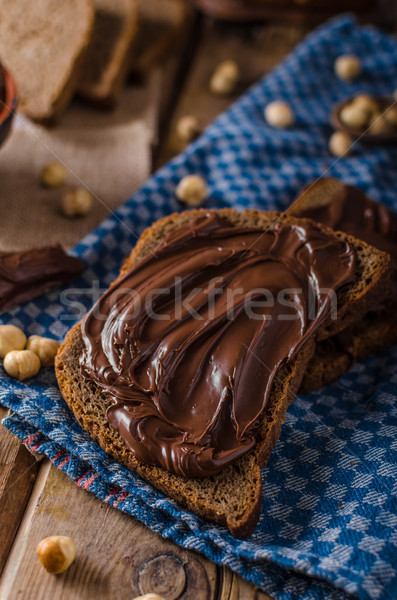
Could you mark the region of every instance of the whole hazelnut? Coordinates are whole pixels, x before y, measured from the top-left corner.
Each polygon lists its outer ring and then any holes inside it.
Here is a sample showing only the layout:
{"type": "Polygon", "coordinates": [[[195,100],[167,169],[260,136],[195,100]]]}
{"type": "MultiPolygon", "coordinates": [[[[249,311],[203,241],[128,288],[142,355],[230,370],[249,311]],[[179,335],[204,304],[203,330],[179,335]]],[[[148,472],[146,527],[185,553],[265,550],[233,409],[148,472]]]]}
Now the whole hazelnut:
{"type": "Polygon", "coordinates": [[[354,79],[358,77],[362,70],[362,63],[359,57],[355,55],[351,54],[346,54],[338,57],[335,62],[334,65],[335,74],[342,80],[349,81],[354,79]]]}
{"type": "Polygon", "coordinates": [[[331,136],[329,140],[329,149],[332,154],[336,156],[341,156],[350,154],[352,146],[352,139],[347,133],[339,131],[335,131],[331,136]]]}
{"type": "Polygon", "coordinates": [[[176,188],[176,195],[179,200],[190,206],[198,206],[204,202],[207,197],[208,193],[206,182],[201,176],[195,175],[186,175],[179,183],[176,188]]]}
{"type": "Polygon", "coordinates": [[[21,350],[25,348],[26,342],[26,337],[21,329],[13,325],[0,325],[0,357],[3,358],[5,357],[7,353],[13,350],[21,350]]]}
{"type": "Polygon", "coordinates": [[[211,92],[216,95],[229,95],[235,88],[240,76],[240,71],[238,65],[234,60],[226,60],[217,65],[210,79],[209,86],[211,92]]]}
{"type": "Polygon", "coordinates": [[[187,144],[196,139],[201,132],[200,122],[198,118],[192,115],[187,115],[181,117],[178,121],[176,127],[176,131],[179,139],[183,142],[187,144]]]}
{"type": "Polygon", "coordinates": [[[54,363],[55,356],[60,345],[59,342],[53,339],[35,335],[28,337],[26,348],[32,351],[40,358],[41,366],[46,367],[52,366],[54,363]]]}
{"type": "Polygon", "coordinates": [[[143,595],[142,595],[133,599],[134,600],[165,600],[164,598],[154,593],[148,593],[143,595]]]}
{"type": "Polygon", "coordinates": [[[71,537],[64,536],[51,536],[42,540],[37,547],[37,553],[42,564],[49,573],[56,574],[64,572],[72,563],[75,557],[75,544],[71,537]]]}
{"type": "Polygon", "coordinates": [[[291,107],[287,102],[279,101],[273,101],[268,104],[265,108],[264,114],[267,122],[272,126],[278,128],[287,128],[293,125],[295,118],[293,111],[291,107]]]}
{"type": "Polygon", "coordinates": [[[84,216],[91,210],[93,203],[93,198],[91,194],[86,189],[82,188],[78,188],[69,191],[62,197],[61,207],[63,214],[68,217],[84,216]]]}
{"type": "Polygon", "coordinates": [[[368,132],[373,135],[379,135],[390,132],[390,125],[383,114],[377,111],[372,117],[369,124],[369,128],[368,132]]]}
{"type": "Polygon", "coordinates": [[[379,111],[379,106],[377,101],[371,96],[367,94],[359,94],[353,99],[352,104],[355,108],[366,112],[369,118],[374,112],[379,111]]]}
{"type": "Polygon", "coordinates": [[[6,372],[12,377],[21,381],[34,376],[37,374],[41,366],[39,357],[35,353],[30,350],[12,350],[6,354],[3,365],[6,372]]]}
{"type": "Polygon", "coordinates": [[[339,113],[339,118],[345,125],[354,129],[362,129],[367,125],[369,121],[369,117],[367,112],[358,107],[358,108],[353,104],[348,104],[341,109],[339,113]]]}
{"type": "Polygon", "coordinates": [[[67,174],[65,167],[61,164],[57,162],[51,162],[43,167],[40,177],[41,184],[46,187],[51,188],[55,188],[61,186],[65,181],[67,174]]]}
{"type": "Polygon", "coordinates": [[[397,127],[397,105],[392,105],[385,110],[384,117],[386,119],[387,123],[393,127],[397,127]]]}

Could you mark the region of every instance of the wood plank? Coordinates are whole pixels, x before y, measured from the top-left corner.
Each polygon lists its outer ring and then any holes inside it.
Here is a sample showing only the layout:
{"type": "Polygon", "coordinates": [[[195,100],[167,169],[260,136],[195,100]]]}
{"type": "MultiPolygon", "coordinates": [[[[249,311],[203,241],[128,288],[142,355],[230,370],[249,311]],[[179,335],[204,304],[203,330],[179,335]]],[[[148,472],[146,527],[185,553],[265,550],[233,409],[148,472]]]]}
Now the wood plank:
{"type": "Polygon", "coordinates": [[[107,599],[129,600],[143,593],[153,592],[163,595],[166,600],[210,600],[214,598],[217,579],[217,569],[215,565],[197,554],[181,549],[171,542],[165,540],[131,517],[107,505],[88,492],[79,488],[63,473],[49,466],[46,460],[44,482],[37,480],[38,491],[33,497],[4,571],[0,587],[0,597],[4,600],[31,598],[35,600],[75,600],[107,599]],[[36,552],[37,545],[42,538],[57,534],[71,536],[76,543],[76,560],[66,573],[56,576],[50,575],[40,565],[36,552]]]}
{"type": "Polygon", "coordinates": [[[294,25],[284,25],[264,24],[252,26],[223,24],[204,19],[202,20],[201,42],[194,57],[183,86],[180,98],[176,105],[169,129],[156,157],[156,167],[160,166],[182,150],[183,146],[176,134],[176,123],[182,115],[193,115],[199,118],[204,129],[215,117],[229,106],[242,93],[251,85],[272,69],[276,64],[282,60],[307,31],[305,27],[294,25]],[[212,73],[218,63],[226,59],[234,59],[238,63],[241,73],[241,80],[234,93],[227,97],[214,96],[207,87],[212,73]]]}
{"type": "MultiPolygon", "coordinates": [[[[0,425],[0,552],[0,575],[3,568],[17,531],[38,472],[39,464],[36,459],[4,426],[0,425]]],[[[7,415],[7,409],[0,407],[0,421],[7,415]]]]}

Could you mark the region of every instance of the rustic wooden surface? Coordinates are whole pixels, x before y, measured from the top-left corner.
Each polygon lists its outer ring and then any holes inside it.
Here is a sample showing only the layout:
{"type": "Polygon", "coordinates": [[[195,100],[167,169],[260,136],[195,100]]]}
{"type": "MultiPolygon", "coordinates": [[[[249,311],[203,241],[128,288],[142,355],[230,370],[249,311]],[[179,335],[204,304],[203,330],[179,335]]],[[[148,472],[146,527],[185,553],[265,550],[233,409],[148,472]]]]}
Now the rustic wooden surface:
{"type": "MultiPolygon", "coordinates": [[[[1,426],[0,437],[0,571],[4,567],[0,583],[1,600],[28,599],[37,600],[132,599],[141,593],[156,592],[168,600],[264,600],[268,597],[227,569],[216,566],[203,557],[179,548],[174,544],[164,540],[132,518],[104,504],[91,494],[79,488],[46,460],[39,462],[1,426]],[[44,536],[57,534],[69,535],[74,538],[77,549],[77,559],[66,573],[56,576],[48,575],[41,566],[36,555],[36,545],[44,536]]],[[[303,36],[304,29],[292,25],[223,26],[196,16],[187,28],[178,50],[163,67],[164,86],[159,111],[159,143],[154,150],[154,165],[158,166],[182,149],[175,133],[176,119],[185,114],[197,115],[204,127],[245,89],[279,62],[303,36]],[[212,97],[208,90],[208,81],[215,64],[226,58],[236,58],[244,76],[235,95],[227,98],[212,97]]]]}

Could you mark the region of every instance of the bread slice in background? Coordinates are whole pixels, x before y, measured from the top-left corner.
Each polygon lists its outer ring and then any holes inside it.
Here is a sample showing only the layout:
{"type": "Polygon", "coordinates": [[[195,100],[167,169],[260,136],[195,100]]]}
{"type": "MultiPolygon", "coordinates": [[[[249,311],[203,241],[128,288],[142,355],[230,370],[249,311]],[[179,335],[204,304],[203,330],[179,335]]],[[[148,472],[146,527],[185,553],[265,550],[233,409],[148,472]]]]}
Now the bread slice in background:
{"type": "MultiPolygon", "coordinates": [[[[338,293],[338,320],[328,320],[303,346],[294,359],[279,370],[271,389],[261,425],[261,440],[255,448],[216,476],[191,479],[175,475],[159,467],[146,465],[136,459],[116,430],[111,427],[106,418],[106,412],[112,401],[94,382],[89,382],[81,375],[79,358],[84,347],[80,323],[76,324],[67,335],[56,356],[56,373],[59,386],[64,398],[80,424],[101,446],[108,454],[183,506],[204,518],[227,526],[235,537],[245,537],[253,531],[259,519],[261,508],[261,478],[260,467],[266,463],[275,444],[279,437],[287,408],[292,401],[299,386],[308,362],[314,352],[316,339],[322,339],[338,331],[359,318],[382,290],[390,269],[390,261],[385,254],[342,234],[335,234],[336,238],[348,240],[356,250],[359,275],[356,282],[338,293]]],[[[143,233],[135,248],[122,266],[119,278],[129,271],[158,246],[161,241],[174,230],[209,211],[191,210],[164,218],[143,233]]],[[[242,213],[229,209],[217,210],[219,215],[227,218],[232,225],[267,229],[278,220],[288,224],[303,224],[309,221],[266,212],[248,211],[242,213]]]]}
{"type": "Polygon", "coordinates": [[[4,63],[13,75],[17,85],[20,109],[30,118],[37,121],[51,121],[58,117],[70,100],[76,88],[83,57],[91,37],[94,15],[92,0],[0,0],[0,61],[4,63]]]}
{"type": "Polygon", "coordinates": [[[131,60],[131,48],[137,33],[138,25],[138,5],[137,0],[94,0],[95,12],[94,29],[85,59],[78,90],[80,95],[92,101],[104,104],[113,104],[120,92],[127,76],[131,60]]]}
{"type": "MultiPolygon", "coordinates": [[[[353,366],[356,361],[364,360],[368,356],[386,349],[397,343],[397,314],[390,300],[386,308],[382,310],[372,310],[357,324],[344,333],[347,344],[341,342],[340,336],[336,336],[318,344],[313,357],[308,365],[300,387],[300,392],[309,392],[320,388],[336,380],[353,366]]],[[[322,178],[305,188],[288,211],[288,215],[305,216],[306,211],[330,205],[338,195],[345,193],[345,184],[341,181],[330,178],[322,178]]],[[[376,302],[372,308],[376,309],[380,302],[376,302]]],[[[394,272],[394,280],[397,274],[394,272]]]]}
{"type": "Polygon", "coordinates": [[[132,74],[137,78],[142,79],[145,77],[154,65],[162,60],[170,46],[174,43],[184,24],[188,13],[187,3],[183,0],[138,0],[139,8],[139,28],[136,41],[133,48],[131,67],[132,74]]]}

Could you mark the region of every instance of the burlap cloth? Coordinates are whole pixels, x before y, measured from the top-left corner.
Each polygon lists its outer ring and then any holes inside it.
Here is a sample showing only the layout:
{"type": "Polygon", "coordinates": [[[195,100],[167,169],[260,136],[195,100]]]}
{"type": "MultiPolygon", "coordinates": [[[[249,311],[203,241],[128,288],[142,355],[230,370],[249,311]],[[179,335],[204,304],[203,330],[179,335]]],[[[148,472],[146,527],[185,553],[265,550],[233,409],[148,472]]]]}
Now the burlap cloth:
{"type": "Polygon", "coordinates": [[[75,102],[68,109],[57,126],[49,128],[30,122],[18,113],[15,117],[13,129],[8,139],[0,149],[0,250],[16,250],[57,242],[69,249],[99,223],[114,209],[131,195],[149,176],[151,168],[151,149],[155,139],[156,131],[159,91],[161,87],[161,72],[155,70],[146,84],[126,89],[116,110],[109,113],[75,102]],[[84,186],[95,196],[93,210],[85,217],[71,219],[63,216],[60,210],[60,198],[69,187],[84,186]],[[60,161],[69,172],[65,186],[54,190],[45,189],[40,184],[39,178],[42,167],[50,161],[60,161]]]}

